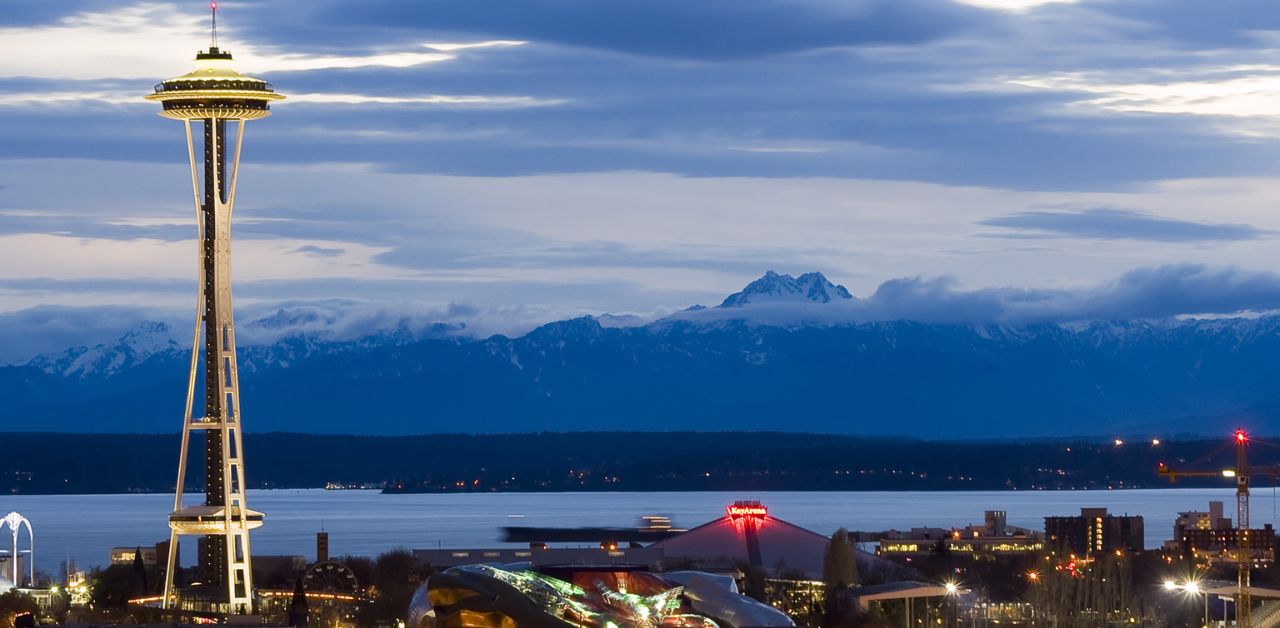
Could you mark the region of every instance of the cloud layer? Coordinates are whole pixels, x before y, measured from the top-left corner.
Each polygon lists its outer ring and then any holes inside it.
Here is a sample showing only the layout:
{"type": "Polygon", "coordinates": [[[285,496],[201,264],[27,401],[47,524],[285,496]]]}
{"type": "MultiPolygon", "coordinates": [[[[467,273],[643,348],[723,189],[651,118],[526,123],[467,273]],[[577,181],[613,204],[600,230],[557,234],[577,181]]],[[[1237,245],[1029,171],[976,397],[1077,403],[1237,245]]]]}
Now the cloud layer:
{"type": "MultiPolygon", "coordinates": [[[[655,322],[690,321],[703,324],[731,320],[786,326],[805,324],[835,325],[907,320],[924,323],[1010,325],[1063,324],[1124,320],[1161,320],[1192,316],[1250,316],[1280,310],[1280,274],[1198,265],[1173,265],[1135,270],[1100,285],[1074,289],[962,288],[954,277],[911,277],[885,281],[870,295],[821,303],[769,300],[739,307],[690,309],[665,315],[663,311],[620,316],[547,307],[484,307],[455,303],[432,306],[409,302],[392,303],[349,300],[318,300],[255,304],[241,309],[236,338],[243,346],[270,344],[288,336],[301,335],[332,341],[352,340],[375,334],[395,334],[407,338],[434,336],[486,337],[496,334],[519,336],[541,324],[583,315],[596,315],[604,326],[637,326],[655,322]]],[[[0,363],[22,363],[40,353],[54,353],[70,347],[110,343],[131,329],[153,320],[168,323],[174,341],[189,343],[190,316],[180,311],[122,307],[77,308],[44,306],[0,315],[0,363]]]]}
{"type": "Polygon", "coordinates": [[[980,224],[1011,229],[1015,237],[1035,237],[1058,236],[1092,239],[1127,239],[1163,242],[1207,242],[1257,239],[1270,233],[1247,224],[1219,224],[1170,219],[1127,210],[1102,208],[1077,211],[1032,211],[982,220],[980,224]]]}
{"type": "Polygon", "coordinates": [[[1184,264],[1138,269],[1098,285],[1069,289],[1032,289],[1013,287],[965,289],[954,276],[922,276],[885,280],[872,294],[828,303],[794,302],[767,302],[740,308],[715,308],[687,310],[670,315],[667,320],[706,322],[724,320],[746,320],[771,325],[822,324],[849,324],[899,320],[943,324],[993,324],[1000,325],[1067,324],[1102,321],[1175,319],[1190,316],[1249,316],[1280,310],[1280,274],[1242,270],[1237,268],[1184,264]]]}
{"type": "MultiPolygon", "coordinates": [[[[1209,150],[1225,134],[1266,131],[1276,69],[1256,62],[1274,45],[1263,33],[1272,9],[1227,1],[1210,21],[1194,0],[1139,4],[1002,0],[965,3],[917,0],[698,2],[531,2],[515,0],[484,4],[384,0],[359,7],[327,0],[226,4],[221,38],[247,72],[262,74],[296,99],[282,103],[269,153],[276,162],[359,161],[398,171],[489,175],[640,170],[702,175],[878,177],[1021,187],[1061,186],[1063,172],[1080,185],[1117,184],[1143,179],[1258,173],[1278,155],[1270,143],[1209,150]],[[443,127],[468,139],[457,141],[427,130],[443,127]],[[376,115],[354,115],[351,106],[377,106],[376,115]],[[325,127],[351,130],[341,137],[316,131],[325,127]],[[1226,19],[1231,10],[1255,20],[1226,19]]],[[[207,37],[207,15],[196,5],[137,1],[120,5],[60,4],[61,12],[26,4],[10,9],[11,24],[0,28],[0,53],[13,60],[0,73],[1,155],[163,159],[149,139],[161,136],[138,96],[161,78],[183,72],[207,37]],[[67,124],[97,128],[93,134],[64,132],[79,141],[56,141],[67,124]]]]}
{"type": "MultiPolygon", "coordinates": [[[[606,311],[647,316],[718,299],[770,267],[825,270],[864,296],[865,318],[971,312],[959,319],[1058,320],[1071,312],[1141,311],[1123,304],[1125,273],[1154,273],[1137,283],[1188,286],[1207,275],[1256,301],[1267,269],[1280,268],[1277,118],[1277,66],[1258,62],[1280,51],[1280,9],[1246,0],[1137,2],[986,0],[537,1],[453,2],[275,0],[225,3],[219,17],[221,41],[244,71],[264,77],[291,97],[249,128],[235,236],[237,303],[268,308],[285,301],[351,300],[391,311],[435,312],[461,302],[493,315],[491,329],[519,330],[547,317],[606,311]]],[[[73,1],[6,6],[0,51],[10,62],[0,69],[0,313],[43,307],[120,307],[185,312],[194,286],[194,247],[181,132],[140,98],[157,80],[185,72],[208,33],[203,4],[73,1]]],[[[1152,314],[1195,309],[1188,291],[1169,305],[1149,294],[1152,314]]],[[[1209,300],[1233,311],[1227,293],[1209,300]]]]}
{"type": "Polygon", "coordinates": [[[1193,315],[1234,315],[1280,310],[1280,274],[1246,271],[1234,268],[1212,268],[1201,265],[1172,265],[1130,271],[1117,279],[1097,286],[1071,290],[992,288],[968,291],[958,289],[952,278],[910,278],[885,282],[866,302],[867,314],[871,319],[886,320],[902,319],[930,322],[966,322],[1020,324],[1045,322],[1064,323],[1105,320],[1154,319],[1193,315]]]}

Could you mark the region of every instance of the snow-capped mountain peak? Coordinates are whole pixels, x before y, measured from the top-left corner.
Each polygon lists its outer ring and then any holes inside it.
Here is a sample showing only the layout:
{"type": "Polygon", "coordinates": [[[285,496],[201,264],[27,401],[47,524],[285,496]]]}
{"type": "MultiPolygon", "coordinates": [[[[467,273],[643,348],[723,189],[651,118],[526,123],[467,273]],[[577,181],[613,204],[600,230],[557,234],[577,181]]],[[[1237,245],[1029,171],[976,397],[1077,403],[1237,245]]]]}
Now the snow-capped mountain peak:
{"type": "Polygon", "coordinates": [[[83,377],[90,374],[110,376],[123,369],[135,366],[156,355],[180,349],[172,327],[164,322],[143,321],[110,344],[100,344],[91,348],[79,347],[59,354],[40,356],[30,363],[48,373],[71,377],[83,377]]]}
{"type": "Polygon", "coordinates": [[[852,296],[844,286],[831,283],[821,272],[811,272],[795,277],[770,270],[761,277],[753,281],[742,290],[727,297],[718,307],[723,308],[743,307],[751,304],[784,302],[791,303],[827,303],[853,300],[852,296]]]}

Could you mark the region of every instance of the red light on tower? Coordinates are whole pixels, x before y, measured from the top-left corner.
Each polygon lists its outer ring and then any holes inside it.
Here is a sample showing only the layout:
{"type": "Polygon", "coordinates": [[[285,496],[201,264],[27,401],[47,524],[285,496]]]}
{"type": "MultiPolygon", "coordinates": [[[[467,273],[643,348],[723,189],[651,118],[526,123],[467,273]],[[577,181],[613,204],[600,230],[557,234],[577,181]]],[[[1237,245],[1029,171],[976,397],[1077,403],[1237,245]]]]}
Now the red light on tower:
{"type": "Polygon", "coordinates": [[[1235,438],[1238,443],[1243,443],[1247,441],[1247,436],[1243,429],[1238,429],[1235,433],[1235,438]]]}

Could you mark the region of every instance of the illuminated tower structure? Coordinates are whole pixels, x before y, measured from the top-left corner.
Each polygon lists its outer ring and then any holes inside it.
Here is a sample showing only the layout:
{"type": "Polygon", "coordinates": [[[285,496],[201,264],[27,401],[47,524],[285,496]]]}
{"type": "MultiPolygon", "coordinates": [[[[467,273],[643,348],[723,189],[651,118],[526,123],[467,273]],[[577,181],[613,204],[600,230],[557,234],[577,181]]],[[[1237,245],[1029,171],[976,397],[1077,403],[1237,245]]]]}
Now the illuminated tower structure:
{"type": "Polygon", "coordinates": [[[0,520],[0,529],[9,528],[12,534],[12,550],[8,557],[11,571],[11,584],[16,587],[22,584],[20,577],[19,560],[20,554],[18,549],[21,526],[25,526],[28,532],[29,546],[27,561],[29,573],[29,586],[35,587],[34,568],[35,557],[33,528],[30,521],[18,512],[11,512],[0,520]]]}
{"type": "Polygon", "coordinates": [[[158,84],[145,98],[162,104],[161,116],[184,123],[198,229],[198,299],[174,504],[169,520],[171,530],[170,547],[177,549],[179,535],[198,535],[202,587],[175,597],[174,575],[178,551],[169,552],[163,603],[166,608],[178,602],[181,607],[229,615],[254,613],[249,530],[262,526],[263,514],[247,508],[231,285],[230,235],[245,122],[269,116],[269,102],[282,99],[265,81],[240,74],[231,68],[232,55],[216,45],[216,2],[210,4],[213,12],[213,35],[209,49],[196,54],[196,70],[158,84]],[[183,494],[189,447],[193,430],[204,433],[205,493],[202,505],[183,505],[183,494]],[[203,416],[197,415],[194,409],[198,381],[203,383],[203,416]],[[234,123],[235,142],[228,168],[228,122],[234,123]],[[202,142],[195,141],[193,127],[202,135],[202,142]],[[197,145],[203,158],[197,161],[197,145]]]}

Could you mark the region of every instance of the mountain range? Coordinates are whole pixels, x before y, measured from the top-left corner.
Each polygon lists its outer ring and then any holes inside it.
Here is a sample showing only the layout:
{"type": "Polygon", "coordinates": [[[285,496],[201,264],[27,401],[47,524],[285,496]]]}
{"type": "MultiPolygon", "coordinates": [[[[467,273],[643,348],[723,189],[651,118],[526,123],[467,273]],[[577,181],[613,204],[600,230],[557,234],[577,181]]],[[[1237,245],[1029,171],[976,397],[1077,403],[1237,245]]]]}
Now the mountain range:
{"type": "MultiPolygon", "coordinates": [[[[469,338],[458,324],[399,325],[349,339],[303,330],[239,349],[242,404],[251,431],[383,434],[649,430],[763,430],[906,436],[938,439],[1019,437],[1217,434],[1239,425],[1266,432],[1280,423],[1280,317],[991,324],[859,320],[858,299],[817,272],[793,277],[770,272],[713,307],[695,306],[655,320],[603,315],[548,323],[518,337],[469,338]]],[[[23,364],[0,367],[0,389],[13,430],[80,432],[168,432],[179,430],[191,349],[168,324],[151,322],[131,330],[114,342],[41,355],[23,364]]],[[[283,308],[267,317],[239,323],[243,327],[288,328],[311,315],[308,310],[283,308]]]]}

